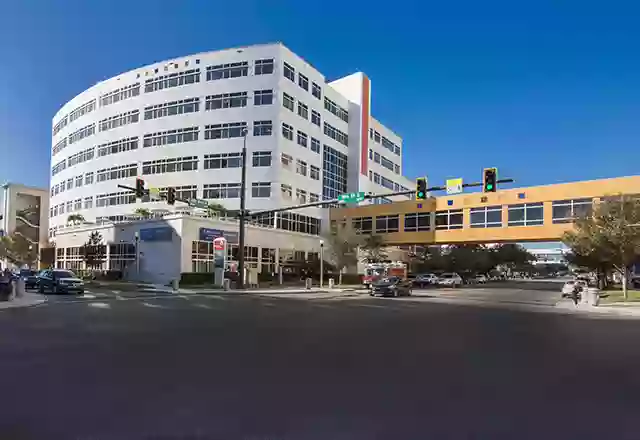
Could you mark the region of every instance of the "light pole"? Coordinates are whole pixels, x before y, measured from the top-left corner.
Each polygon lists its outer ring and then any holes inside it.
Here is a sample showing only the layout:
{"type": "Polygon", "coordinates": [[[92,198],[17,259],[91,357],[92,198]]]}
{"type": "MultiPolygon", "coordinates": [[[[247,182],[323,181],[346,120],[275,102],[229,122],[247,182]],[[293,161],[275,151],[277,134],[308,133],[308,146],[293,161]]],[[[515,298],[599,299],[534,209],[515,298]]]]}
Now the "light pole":
{"type": "Polygon", "coordinates": [[[245,224],[246,188],[246,171],[247,153],[246,144],[248,131],[245,127],[242,132],[243,138],[243,144],[241,158],[241,177],[240,200],[239,227],[238,272],[239,270],[238,285],[238,289],[243,289],[245,280],[244,271],[245,267],[244,260],[245,236],[245,224]]]}
{"type": "Polygon", "coordinates": [[[324,244],[323,240],[320,240],[320,288],[324,287],[323,286],[323,275],[324,277],[323,270],[323,265],[324,259],[323,254],[324,244]]]}
{"type": "Polygon", "coordinates": [[[137,230],[134,234],[135,244],[135,252],[136,272],[136,279],[139,279],[140,269],[139,265],[140,267],[139,261],[140,263],[139,241],[140,237],[139,238],[139,233],[137,230]]]}

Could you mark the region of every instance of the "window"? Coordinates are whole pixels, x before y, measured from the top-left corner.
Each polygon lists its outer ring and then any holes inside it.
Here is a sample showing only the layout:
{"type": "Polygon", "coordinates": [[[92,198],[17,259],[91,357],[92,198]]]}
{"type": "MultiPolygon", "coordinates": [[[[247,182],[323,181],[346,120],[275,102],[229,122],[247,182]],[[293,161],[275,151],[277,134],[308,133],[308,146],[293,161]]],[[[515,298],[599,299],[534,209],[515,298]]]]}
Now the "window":
{"type": "Polygon", "coordinates": [[[68,157],[67,162],[67,168],[93,159],[95,153],[94,146],[85,150],[79,152],[68,157]]]}
{"type": "MultiPolygon", "coordinates": [[[[180,186],[174,186],[176,198],[184,200],[194,199],[198,197],[197,192],[197,185],[184,185],[180,186]]],[[[167,186],[158,188],[159,192],[159,197],[166,198],[168,190],[167,186]]]]}
{"type": "Polygon", "coordinates": [[[409,213],[405,214],[405,219],[404,230],[407,232],[414,232],[429,231],[431,230],[431,226],[430,222],[431,218],[431,213],[427,212],[419,212],[415,213],[409,213]]]}
{"type": "Polygon", "coordinates": [[[283,168],[291,170],[290,169],[293,162],[293,157],[285,153],[282,153],[281,158],[281,163],[283,167],[283,168]]]}
{"type": "Polygon", "coordinates": [[[293,140],[293,127],[283,122],[282,127],[282,133],[283,137],[291,141],[293,140]]]}
{"type": "Polygon", "coordinates": [[[306,120],[308,120],[309,115],[308,106],[305,104],[299,101],[298,102],[298,115],[306,120]]]}
{"type": "Polygon", "coordinates": [[[323,157],[323,200],[336,199],[339,195],[347,192],[347,175],[348,161],[346,155],[324,144],[323,157]]]}
{"type": "Polygon", "coordinates": [[[94,99],[90,101],[73,110],[69,115],[69,122],[72,122],[84,115],[90,113],[96,109],[96,100],[94,99]]]}
{"type": "Polygon", "coordinates": [[[380,185],[388,189],[393,190],[395,185],[393,181],[389,179],[384,176],[380,176],[380,185]]]}
{"type": "Polygon", "coordinates": [[[66,212],[70,213],[71,212],[73,211],[73,201],[67,201],[66,204],[66,212]]]}
{"type": "Polygon", "coordinates": [[[84,198],[84,209],[92,209],[93,205],[93,197],[91,196],[89,196],[84,198]]]}
{"type": "Polygon", "coordinates": [[[247,127],[247,122],[233,122],[235,123],[230,123],[207,125],[205,127],[205,140],[214,139],[221,139],[236,138],[243,137],[247,127]]]}
{"type": "Polygon", "coordinates": [[[379,153],[375,152],[374,155],[374,160],[376,163],[380,163],[381,159],[381,155],[379,153]]]}
{"type": "Polygon", "coordinates": [[[112,193],[96,195],[96,207],[103,207],[114,206],[119,205],[132,204],[136,203],[136,198],[135,194],[129,191],[121,191],[112,193]]]}
{"type": "Polygon", "coordinates": [[[53,136],[54,136],[65,127],[68,123],[68,117],[66,116],[53,126],[53,136]]]}
{"type": "Polygon", "coordinates": [[[242,166],[242,154],[238,152],[239,153],[229,153],[207,154],[204,157],[204,169],[213,169],[234,168],[238,168],[242,166]]]}
{"type": "Polygon", "coordinates": [[[120,88],[106,94],[100,95],[100,105],[103,107],[132,97],[139,96],[140,92],[140,83],[136,83],[131,85],[120,88]]]}
{"type": "Polygon", "coordinates": [[[281,184],[281,195],[283,199],[285,199],[290,200],[292,197],[292,186],[290,185],[285,184],[281,184]]]}
{"type": "Polygon", "coordinates": [[[135,110],[127,112],[121,114],[104,119],[99,122],[99,131],[106,131],[130,124],[139,122],[139,110],[135,110]]]}
{"type": "Polygon", "coordinates": [[[187,156],[185,157],[169,158],[143,162],[142,167],[142,174],[145,175],[189,171],[197,170],[198,166],[198,160],[197,156],[187,156]]]}
{"type": "Polygon", "coordinates": [[[592,199],[586,198],[582,199],[552,201],[552,222],[555,224],[573,222],[575,218],[588,216],[592,215],[593,203],[592,199]]]}
{"type": "MultiPolygon", "coordinates": [[[[200,98],[189,98],[181,100],[169,102],[161,104],[145,107],[144,112],[144,119],[149,120],[164,117],[197,112],[199,112],[200,98]]],[[[246,103],[246,96],[245,98],[245,105],[246,103]]]]}
{"type": "Polygon", "coordinates": [[[349,123],[348,111],[337,104],[333,101],[329,99],[325,95],[324,102],[324,106],[326,110],[327,110],[345,122],[349,123]]]}
{"type": "Polygon", "coordinates": [[[67,190],[69,190],[73,188],[74,179],[73,178],[69,178],[68,180],[67,178],[66,184],[67,190]]]}
{"type": "Polygon", "coordinates": [[[83,176],[81,175],[75,177],[75,185],[76,187],[80,187],[83,186],[83,176]]]}
{"type": "Polygon", "coordinates": [[[543,225],[543,202],[537,203],[508,205],[508,226],[530,226],[543,225]]]}
{"type": "Polygon", "coordinates": [[[271,152],[269,151],[257,151],[253,153],[252,157],[253,161],[252,166],[255,167],[270,167],[272,159],[271,152]]]}
{"type": "Polygon", "coordinates": [[[192,84],[200,82],[200,69],[192,69],[182,72],[159,76],[156,78],[145,80],[145,92],[148,93],[189,84],[192,84]]]}
{"type": "Polygon", "coordinates": [[[307,164],[306,162],[299,159],[296,162],[296,173],[305,176],[307,175],[307,164]]]}
{"type": "Polygon", "coordinates": [[[296,203],[303,204],[307,203],[307,192],[304,190],[298,188],[296,191],[296,203]]]}
{"type": "MultiPolygon", "coordinates": [[[[197,141],[199,137],[199,127],[187,127],[189,128],[184,128],[162,131],[163,132],[149,133],[144,135],[143,142],[143,147],[147,147],[169,145],[197,141]]],[[[137,139],[136,144],[137,146],[137,139]]]]}
{"type": "Polygon", "coordinates": [[[396,145],[394,148],[394,154],[400,156],[401,152],[400,147],[396,145]]]}
{"type": "Polygon", "coordinates": [[[214,95],[210,95],[206,96],[205,101],[205,110],[212,110],[228,108],[238,108],[247,106],[247,92],[237,92],[233,93],[227,93],[214,95]]]}
{"type": "Polygon", "coordinates": [[[94,180],[94,172],[90,172],[85,174],[85,185],[88,185],[93,184],[94,180]]]}
{"type": "Polygon", "coordinates": [[[312,84],[312,94],[315,98],[320,99],[321,99],[322,94],[322,90],[320,86],[314,82],[312,84]]]}
{"type": "Polygon", "coordinates": [[[319,127],[320,127],[321,123],[321,118],[320,113],[314,110],[312,110],[311,122],[319,127]]]}
{"type": "Polygon", "coordinates": [[[269,198],[271,194],[271,182],[253,182],[252,185],[252,197],[257,198],[269,198]]]}
{"type": "Polygon", "coordinates": [[[353,217],[352,220],[352,227],[356,232],[358,234],[371,234],[373,231],[373,222],[372,217],[353,217]]]}
{"type": "Polygon", "coordinates": [[[274,59],[261,59],[255,61],[254,70],[254,75],[259,75],[272,74],[274,70],[274,59]]]}
{"type": "Polygon", "coordinates": [[[313,165],[311,165],[310,168],[310,178],[314,180],[320,180],[320,168],[313,165]]]}
{"type": "Polygon", "coordinates": [[[138,148],[138,137],[133,137],[129,138],[125,138],[110,142],[102,144],[97,146],[98,153],[98,157],[101,157],[122,152],[134,150],[138,148]]]}
{"type": "Polygon", "coordinates": [[[374,172],[373,177],[374,183],[379,184],[380,184],[381,178],[380,180],[381,176],[379,174],[374,172]]]}
{"type": "Polygon", "coordinates": [[[306,91],[310,90],[309,89],[309,82],[308,78],[304,75],[300,73],[298,75],[298,83],[299,87],[300,87],[306,91]]]}
{"type": "Polygon", "coordinates": [[[391,215],[375,216],[375,233],[390,233],[399,231],[399,215],[395,214],[396,215],[391,215]]]}
{"type": "Polygon", "coordinates": [[[290,81],[295,82],[295,70],[292,66],[285,62],[284,63],[283,76],[290,80],[290,81]]]}
{"type": "Polygon", "coordinates": [[[502,206],[496,205],[470,209],[470,228],[483,228],[502,227],[502,206]]]}
{"type": "Polygon", "coordinates": [[[101,169],[96,171],[96,182],[102,182],[112,180],[123,179],[131,177],[136,177],[138,169],[136,162],[131,164],[111,167],[112,168],[101,169]]]}
{"type": "Polygon", "coordinates": [[[245,62],[239,62],[216,65],[212,66],[208,66],[206,70],[206,80],[209,81],[232,78],[242,77],[248,75],[248,62],[244,61],[245,62]]]}
{"type": "Polygon", "coordinates": [[[394,171],[396,174],[400,174],[401,173],[400,168],[401,167],[397,164],[394,164],[394,171]]]}
{"type": "Polygon", "coordinates": [[[203,199],[232,199],[241,197],[240,196],[241,183],[219,183],[217,184],[205,184],[203,190],[203,199]]]}
{"type": "Polygon", "coordinates": [[[312,137],[311,140],[311,151],[312,151],[319,154],[320,153],[321,145],[319,140],[317,139],[312,137]]]}
{"type": "Polygon", "coordinates": [[[273,102],[273,92],[272,88],[267,90],[258,90],[254,91],[254,106],[267,105],[271,105],[273,102]]]}
{"type": "Polygon", "coordinates": [[[394,171],[394,163],[385,157],[383,155],[381,158],[381,165],[391,171],[394,171]]]}
{"type": "Polygon", "coordinates": [[[380,133],[379,133],[376,131],[374,131],[374,141],[378,143],[382,142],[381,141],[381,137],[380,133]]]}
{"type": "Polygon", "coordinates": [[[297,143],[301,146],[307,148],[308,146],[308,136],[304,133],[302,131],[298,130],[297,133],[297,143]]]}
{"type": "Polygon", "coordinates": [[[270,121],[254,121],[253,125],[254,129],[253,134],[255,136],[268,136],[272,135],[272,121],[268,120],[270,121]]]}
{"type": "Polygon", "coordinates": [[[382,136],[381,141],[382,146],[387,149],[391,152],[394,153],[396,147],[394,143],[388,139],[386,137],[382,136]]]}
{"type": "Polygon", "coordinates": [[[324,122],[324,133],[328,136],[342,144],[348,147],[348,135],[340,130],[332,126],[326,122],[324,122]]]}
{"type": "Polygon", "coordinates": [[[55,155],[64,149],[67,145],[67,138],[65,138],[55,144],[52,150],[52,155],[55,155]]]}
{"type": "Polygon", "coordinates": [[[321,222],[319,219],[295,213],[283,212],[278,215],[276,224],[278,229],[286,230],[308,234],[319,235],[321,230],[321,222]]]}
{"type": "Polygon", "coordinates": [[[286,93],[283,92],[283,106],[293,112],[294,111],[295,103],[295,99],[291,96],[286,93]]]}
{"type": "Polygon", "coordinates": [[[95,134],[95,124],[91,124],[76,131],[69,135],[68,140],[68,144],[72,144],[94,134],[95,134]]]}
{"type": "Polygon", "coordinates": [[[456,209],[450,210],[437,211],[435,219],[436,230],[447,230],[462,229],[463,225],[463,216],[462,209],[456,209]]]}

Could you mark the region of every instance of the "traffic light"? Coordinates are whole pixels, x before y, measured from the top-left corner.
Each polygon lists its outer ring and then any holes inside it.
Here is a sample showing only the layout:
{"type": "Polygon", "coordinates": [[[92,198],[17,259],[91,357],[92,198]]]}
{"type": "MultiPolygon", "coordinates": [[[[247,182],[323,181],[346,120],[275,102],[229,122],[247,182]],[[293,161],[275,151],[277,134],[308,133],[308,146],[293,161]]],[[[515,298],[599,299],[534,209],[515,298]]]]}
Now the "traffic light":
{"type": "Polygon", "coordinates": [[[174,187],[169,187],[167,190],[167,203],[170,205],[174,205],[176,201],[176,191],[174,187]]]}
{"type": "Polygon", "coordinates": [[[416,199],[419,200],[425,200],[427,197],[427,182],[426,178],[422,177],[416,179],[416,199]]]}
{"type": "Polygon", "coordinates": [[[136,178],[135,193],[136,197],[139,198],[143,198],[145,194],[145,184],[144,180],[140,178],[136,178]]]}
{"type": "Polygon", "coordinates": [[[483,192],[497,192],[497,168],[486,168],[483,172],[483,192]]]}

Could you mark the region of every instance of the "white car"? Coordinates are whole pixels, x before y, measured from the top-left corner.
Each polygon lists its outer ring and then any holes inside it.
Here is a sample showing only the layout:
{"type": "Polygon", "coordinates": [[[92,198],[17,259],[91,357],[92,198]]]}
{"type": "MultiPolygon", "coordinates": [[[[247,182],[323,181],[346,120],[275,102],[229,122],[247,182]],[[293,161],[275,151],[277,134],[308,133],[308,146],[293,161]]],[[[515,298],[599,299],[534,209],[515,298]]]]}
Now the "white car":
{"type": "Polygon", "coordinates": [[[443,273],[438,279],[438,285],[448,287],[455,287],[462,286],[463,282],[462,278],[456,273],[443,273]]]}
{"type": "Polygon", "coordinates": [[[422,287],[428,285],[433,285],[437,284],[438,279],[435,275],[431,273],[417,275],[414,281],[414,285],[416,285],[422,287]]]}
{"type": "Polygon", "coordinates": [[[562,291],[562,295],[563,297],[570,296],[573,292],[576,286],[577,286],[582,290],[586,289],[588,286],[587,282],[582,280],[571,280],[566,282],[563,286],[562,291]]]}
{"type": "Polygon", "coordinates": [[[485,275],[481,274],[477,275],[476,274],[475,280],[474,278],[475,283],[481,284],[485,284],[488,280],[488,279],[485,275]]]}

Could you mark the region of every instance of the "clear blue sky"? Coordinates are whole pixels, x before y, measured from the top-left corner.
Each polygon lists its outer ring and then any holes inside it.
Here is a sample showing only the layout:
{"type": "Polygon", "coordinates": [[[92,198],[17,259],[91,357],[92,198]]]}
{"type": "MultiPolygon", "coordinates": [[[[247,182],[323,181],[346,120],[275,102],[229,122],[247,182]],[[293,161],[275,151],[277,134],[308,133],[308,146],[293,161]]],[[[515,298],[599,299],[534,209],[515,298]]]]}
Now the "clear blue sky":
{"type": "Polygon", "coordinates": [[[483,166],[498,166],[502,177],[514,177],[520,186],[640,173],[640,45],[639,6],[608,1],[592,7],[586,1],[488,1],[465,0],[450,2],[265,1],[163,1],[12,0],[3,3],[0,10],[0,142],[4,161],[0,161],[0,179],[45,186],[49,183],[51,118],[62,104],[96,82],[141,65],[191,53],[279,40],[311,62],[331,80],[362,69],[372,79],[374,115],[404,138],[404,163],[406,176],[428,175],[433,185],[451,176],[478,181],[483,166]]]}

